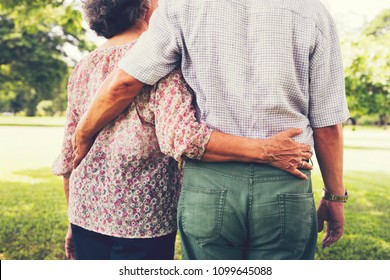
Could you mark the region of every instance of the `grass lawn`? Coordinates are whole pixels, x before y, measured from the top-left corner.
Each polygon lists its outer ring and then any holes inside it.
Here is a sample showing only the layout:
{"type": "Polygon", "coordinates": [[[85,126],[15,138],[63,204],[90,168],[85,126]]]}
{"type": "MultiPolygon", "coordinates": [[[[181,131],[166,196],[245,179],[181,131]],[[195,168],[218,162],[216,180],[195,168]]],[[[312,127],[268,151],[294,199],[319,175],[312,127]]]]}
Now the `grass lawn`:
{"type": "MultiPolygon", "coordinates": [[[[51,163],[60,149],[62,138],[62,127],[63,119],[21,118],[16,119],[0,117],[0,156],[0,259],[64,259],[63,242],[67,226],[65,201],[60,178],[51,175],[50,169],[51,163]]],[[[373,260],[390,259],[390,168],[388,162],[390,155],[390,131],[362,128],[352,131],[350,127],[345,127],[345,183],[350,193],[350,199],[346,206],[346,227],[344,236],[338,243],[327,249],[321,249],[319,236],[317,259],[368,259],[373,260]]],[[[315,196],[317,203],[321,195],[322,184],[318,168],[313,174],[315,196]]],[[[179,239],[176,256],[180,258],[179,239]]]]}
{"type": "MultiPolygon", "coordinates": [[[[368,173],[356,172],[347,172],[345,178],[345,183],[348,188],[350,194],[350,198],[345,208],[346,214],[346,222],[344,235],[338,243],[326,249],[321,249],[320,242],[324,233],[320,234],[317,247],[317,259],[346,260],[390,260],[390,254],[390,191],[389,189],[390,175],[382,173],[366,172],[368,173]]],[[[320,188],[321,184],[320,177],[316,175],[315,180],[317,202],[321,194],[320,188]]]]}
{"type": "Polygon", "coordinates": [[[50,168],[41,168],[31,170],[15,171],[9,181],[3,177],[0,180],[0,194],[1,200],[0,207],[1,211],[0,228],[0,259],[64,259],[63,242],[67,226],[65,201],[60,179],[50,175],[50,168]]]}
{"type": "Polygon", "coordinates": [[[43,127],[62,127],[64,124],[65,119],[62,117],[10,117],[0,116],[0,126],[31,126],[38,127],[36,126],[43,127]]]}

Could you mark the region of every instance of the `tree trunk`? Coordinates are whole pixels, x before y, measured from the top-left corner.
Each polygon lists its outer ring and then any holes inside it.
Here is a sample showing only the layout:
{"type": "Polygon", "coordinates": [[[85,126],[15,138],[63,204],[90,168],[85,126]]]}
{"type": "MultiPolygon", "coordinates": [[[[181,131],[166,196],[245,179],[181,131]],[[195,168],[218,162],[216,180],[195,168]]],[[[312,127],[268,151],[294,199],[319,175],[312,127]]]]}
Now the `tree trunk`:
{"type": "Polygon", "coordinates": [[[378,117],[380,117],[380,126],[384,125],[383,126],[384,130],[387,130],[389,118],[389,116],[385,114],[382,114],[378,117]]]}
{"type": "Polygon", "coordinates": [[[36,114],[37,106],[39,102],[38,97],[36,96],[34,96],[29,102],[27,106],[27,116],[35,116],[36,114]]]}

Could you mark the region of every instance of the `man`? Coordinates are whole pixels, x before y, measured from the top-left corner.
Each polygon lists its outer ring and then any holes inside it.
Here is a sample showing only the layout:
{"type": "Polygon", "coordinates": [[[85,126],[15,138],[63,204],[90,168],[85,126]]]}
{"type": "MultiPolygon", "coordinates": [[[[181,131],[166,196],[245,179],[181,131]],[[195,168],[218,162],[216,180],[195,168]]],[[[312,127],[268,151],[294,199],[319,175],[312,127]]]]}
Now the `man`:
{"type": "MultiPolygon", "coordinates": [[[[295,137],[296,141],[314,146],[323,177],[325,194],[317,210],[319,230],[327,223],[327,230],[323,243],[324,247],[331,245],[342,236],[344,225],[344,203],[347,197],[343,182],[343,140],[341,123],[349,117],[344,90],[343,68],[338,38],[333,20],[321,3],[316,0],[166,0],[160,2],[160,6],[153,16],[148,30],[141,38],[134,49],[121,61],[120,67],[103,85],[76,132],[75,139],[76,164],[87,150],[93,135],[128,105],[144,84],[153,84],[180,65],[187,83],[194,89],[199,110],[199,117],[212,128],[225,133],[248,137],[269,139],[281,131],[294,127],[302,129],[303,133],[295,137]]],[[[207,163],[188,160],[186,165],[184,183],[179,205],[179,229],[183,246],[183,257],[189,259],[313,259],[315,250],[317,226],[310,180],[300,180],[284,172],[299,176],[296,172],[300,165],[289,164],[277,166],[229,163],[207,163]]]]}

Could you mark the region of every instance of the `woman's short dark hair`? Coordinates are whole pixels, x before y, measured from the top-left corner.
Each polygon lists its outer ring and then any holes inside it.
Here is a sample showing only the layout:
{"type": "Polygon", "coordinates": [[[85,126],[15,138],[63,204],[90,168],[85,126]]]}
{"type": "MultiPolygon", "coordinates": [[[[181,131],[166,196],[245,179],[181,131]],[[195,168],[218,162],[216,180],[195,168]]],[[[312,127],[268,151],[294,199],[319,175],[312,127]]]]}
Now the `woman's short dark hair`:
{"type": "Polygon", "coordinates": [[[149,4],[149,0],[84,0],[83,5],[84,13],[87,21],[91,29],[95,31],[97,35],[109,38],[121,33],[127,29],[136,25],[140,20],[144,18],[148,10],[149,4]]]}

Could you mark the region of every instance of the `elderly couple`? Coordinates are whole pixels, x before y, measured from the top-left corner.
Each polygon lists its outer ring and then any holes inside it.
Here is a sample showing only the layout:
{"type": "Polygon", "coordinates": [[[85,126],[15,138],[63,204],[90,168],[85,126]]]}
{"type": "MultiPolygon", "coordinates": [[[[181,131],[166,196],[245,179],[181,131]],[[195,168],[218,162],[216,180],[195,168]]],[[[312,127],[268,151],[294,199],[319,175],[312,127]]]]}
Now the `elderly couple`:
{"type": "Polygon", "coordinates": [[[86,0],[84,4],[84,12],[91,28],[109,40],[77,64],[70,78],[68,86],[68,102],[63,149],[53,166],[53,173],[63,175],[70,224],[65,243],[67,259],[173,259],[176,233],[179,229],[184,259],[314,259],[318,231],[322,230],[325,220],[327,227],[323,246],[330,246],[342,236],[344,225],[344,206],[347,196],[342,177],[343,153],[342,122],[349,117],[344,90],[343,69],[339,44],[334,21],[318,0],[159,0],[86,0]],[[309,161],[314,146],[324,182],[324,195],[315,211],[310,174],[312,167],[309,161]],[[184,158],[184,177],[181,169],[184,158]]]}

